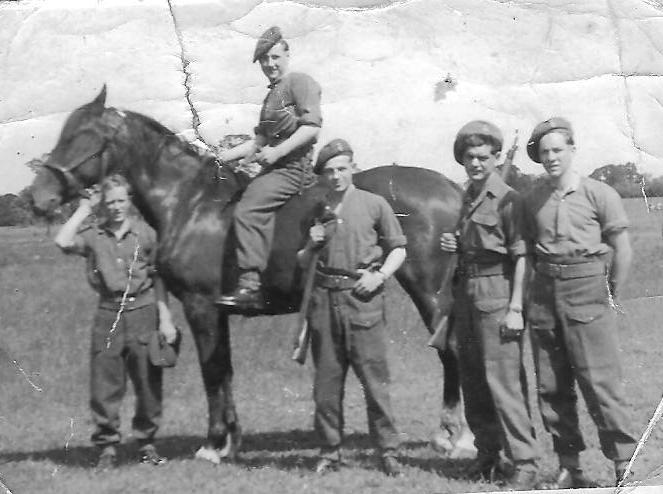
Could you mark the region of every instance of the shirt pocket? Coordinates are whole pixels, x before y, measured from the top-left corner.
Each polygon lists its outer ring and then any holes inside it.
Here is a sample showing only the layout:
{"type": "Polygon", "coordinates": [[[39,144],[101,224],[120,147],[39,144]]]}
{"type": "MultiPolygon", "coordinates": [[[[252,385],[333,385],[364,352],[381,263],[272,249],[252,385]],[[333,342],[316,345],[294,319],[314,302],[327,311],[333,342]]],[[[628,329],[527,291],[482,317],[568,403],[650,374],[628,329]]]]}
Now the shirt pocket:
{"type": "Polygon", "coordinates": [[[491,214],[478,212],[473,214],[471,218],[472,222],[486,228],[493,228],[498,225],[498,221],[497,217],[491,214]]]}

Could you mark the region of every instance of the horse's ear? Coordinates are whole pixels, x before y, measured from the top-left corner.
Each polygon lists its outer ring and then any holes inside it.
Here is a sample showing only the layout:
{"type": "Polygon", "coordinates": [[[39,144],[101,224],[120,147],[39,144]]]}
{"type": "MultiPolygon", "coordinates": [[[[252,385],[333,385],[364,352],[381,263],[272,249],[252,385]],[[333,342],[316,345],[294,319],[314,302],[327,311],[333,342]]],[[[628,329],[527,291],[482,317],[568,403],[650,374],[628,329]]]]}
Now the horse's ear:
{"type": "Polygon", "coordinates": [[[101,109],[103,109],[105,104],[107,90],[105,82],[100,92],[96,97],[91,103],[91,105],[99,107],[101,109]]]}

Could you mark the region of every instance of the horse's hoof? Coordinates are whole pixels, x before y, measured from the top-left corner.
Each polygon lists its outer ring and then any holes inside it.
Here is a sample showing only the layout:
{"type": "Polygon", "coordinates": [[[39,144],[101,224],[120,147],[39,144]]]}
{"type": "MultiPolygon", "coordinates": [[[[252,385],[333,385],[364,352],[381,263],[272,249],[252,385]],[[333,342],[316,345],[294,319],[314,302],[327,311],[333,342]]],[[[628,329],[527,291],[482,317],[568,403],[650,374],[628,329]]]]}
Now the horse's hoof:
{"type": "Polygon", "coordinates": [[[221,462],[221,457],[218,449],[207,446],[202,446],[194,455],[195,459],[208,461],[214,464],[219,465],[221,462]]]}
{"type": "Polygon", "coordinates": [[[454,449],[454,445],[450,439],[450,433],[446,430],[441,430],[436,432],[432,435],[430,440],[430,444],[433,450],[440,454],[445,455],[450,454],[448,453],[454,449]]]}
{"type": "Polygon", "coordinates": [[[234,431],[227,434],[226,437],[224,447],[218,450],[220,458],[225,458],[234,461],[238,454],[242,441],[241,428],[240,426],[236,426],[234,431]]]}

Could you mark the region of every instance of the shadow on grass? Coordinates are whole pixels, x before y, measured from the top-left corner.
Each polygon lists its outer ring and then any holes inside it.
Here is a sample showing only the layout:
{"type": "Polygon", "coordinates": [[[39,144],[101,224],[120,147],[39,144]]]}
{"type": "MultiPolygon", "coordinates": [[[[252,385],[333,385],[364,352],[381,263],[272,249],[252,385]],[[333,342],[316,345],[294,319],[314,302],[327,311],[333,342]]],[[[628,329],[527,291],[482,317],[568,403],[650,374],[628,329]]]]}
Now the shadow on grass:
{"type": "MultiPolygon", "coordinates": [[[[282,470],[313,470],[317,462],[320,442],[313,431],[295,429],[288,431],[251,433],[243,435],[241,450],[235,464],[247,468],[273,467],[282,470]]],[[[456,460],[440,458],[430,451],[427,441],[408,441],[403,443],[398,457],[400,462],[404,465],[453,479],[461,479],[463,468],[469,464],[469,460],[456,460]]],[[[93,468],[97,460],[98,450],[93,446],[76,446],[74,447],[22,452],[8,452],[0,454],[0,463],[31,461],[50,461],[56,464],[76,468],[93,468]]],[[[368,435],[355,433],[345,436],[343,447],[344,456],[350,464],[369,469],[377,469],[373,443],[368,435]]],[[[185,460],[192,459],[196,450],[205,442],[203,437],[178,435],[157,438],[156,445],[160,453],[172,460],[185,460]]],[[[139,456],[137,443],[133,442],[121,445],[118,449],[119,466],[135,464],[139,456]]]]}

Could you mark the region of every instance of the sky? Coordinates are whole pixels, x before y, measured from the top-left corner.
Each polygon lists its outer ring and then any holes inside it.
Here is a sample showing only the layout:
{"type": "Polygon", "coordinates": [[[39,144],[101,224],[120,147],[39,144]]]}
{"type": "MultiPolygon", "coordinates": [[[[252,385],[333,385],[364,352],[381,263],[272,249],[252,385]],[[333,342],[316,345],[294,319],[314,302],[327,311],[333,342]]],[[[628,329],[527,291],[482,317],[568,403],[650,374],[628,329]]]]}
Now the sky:
{"type": "Polygon", "coordinates": [[[432,168],[460,182],[465,172],[453,160],[452,146],[457,130],[470,119],[485,119],[500,126],[509,145],[517,130],[521,147],[514,163],[527,173],[541,173],[541,167],[529,161],[523,148],[534,125],[555,115],[567,117],[574,125],[578,147],[576,166],[583,175],[607,163],[636,162],[642,172],[663,175],[663,105],[663,62],[656,39],[663,39],[663,17],[660,9],[644,1],[609,2],[588,0],[578,4],[559,0],[537,1],[453,0],[367,1],[336,0],[296,2],[247,0],[203,1],[174,0],[174,18],[165,2],[154,0],[49,0],[0,3],[0,192],[18,192],[33,179],[24,163],[49,151],[55,145],[64,120],[72,110],[93,99],[105,82],[108,87],[108,105],[148,114],[176,132],[191,132],[191,110],[185,98],[186,90],[201,119],[199,130],[208,142],[216,142],[226,134],[251,133],[267,90],[265,77],[251,59],[256,38],[270,25],[279,25],[291,47],[291,67],[314,77],[322,87],[323,126],[319,146],[338,136],[352,143],[361,168],[396,163],[432,168]],[[188,61],[189,83],[185,88],[182,60],[188,61]]]}

